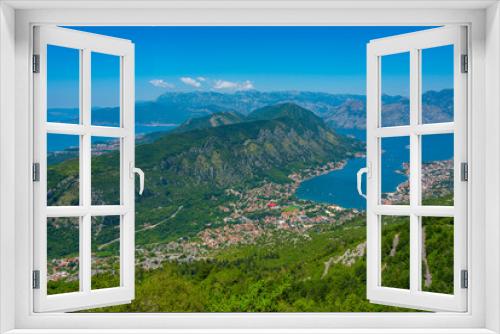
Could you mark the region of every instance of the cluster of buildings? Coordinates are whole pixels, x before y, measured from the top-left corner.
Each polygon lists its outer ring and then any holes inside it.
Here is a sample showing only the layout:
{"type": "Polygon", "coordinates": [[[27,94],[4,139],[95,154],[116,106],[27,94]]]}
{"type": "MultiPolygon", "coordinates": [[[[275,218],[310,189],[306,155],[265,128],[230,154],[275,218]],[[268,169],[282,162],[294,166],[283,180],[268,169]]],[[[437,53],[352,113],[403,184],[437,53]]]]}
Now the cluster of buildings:
{"type": "Polygon", "coordinates": [[[345,166],[347,162],[346,160],[335,162],[329,162],[325,165],[314,168],[309,168],[304,170],[300,172],[290,174],[288,177],[297,183],[299,183],[311,178],[322,175],[326,174],[335,170],[341,169],[345,166]]]}
{"type": "Polygon", "coordinates": [[[66,279],[70,281],[78,279],[78,273],[79,261],[78,257],[69,257],[71,258],[53,259],[48,262],[47,275],[47,281],[58,281],[62,279],[66,279]]]}
{"type": "Polygon", "coordinates": [[[422,164],[422,197],[425,198],[445,196],[453,192],[454,176],[454,168],[453,160],[441,160],[422,164]]]}
{"type": "MultiPolygon", "coordinates": [[[[242,244],[252,244],[257,242],[260,237],[271,236],[278,231],[286,231],[300,235],[305,235],[308,229],[319,224],[332,224],[339,225],[359,214],[358,210],[348,210],[339,206],[299,200],[293,196],[301,181],[311,177],[324,174],[344,166],[345,161],[329,163],[316,169],[308,169],[299,174],[295,173],[289,176],[295,182],[284,184],[279,184],[271,182],[264,182],[259,186],[243,190],[228,189],[224,192],[231,199],[217,208],[220,214],[220,221],[215,221],[193,237],[186,237],[166,243],[141,246],[136,248],[136,264],[147,270],[158,268],[165,262],[190,262],[210,258],[210,252],[216,250],[242,244]]],[[[74,261],[75,259],[54,260],[53,271],[51,278],[55,280],[66,278],[72,275],[67,269],[69,261],[74,261]]],[[[112,270],[113,259],[99,258],[101,270],[112,270]]]]}
{"type": "MultiPolygon", "coordinates": [[[[454,173],[454,169],[453,160],[441,160],[422,163],[421,189],[422,199],[442,197],[453,193],[454,173]]],[[[399,184],[394,192],[386,193],[382,193],[381,203],[386,205],[395,204],[409,204],[410,190],[410,185],[408,180],[399,184]]],[[[402,174],[409,175],[409,163],[403,163],[403,167],[402,174]]]]}

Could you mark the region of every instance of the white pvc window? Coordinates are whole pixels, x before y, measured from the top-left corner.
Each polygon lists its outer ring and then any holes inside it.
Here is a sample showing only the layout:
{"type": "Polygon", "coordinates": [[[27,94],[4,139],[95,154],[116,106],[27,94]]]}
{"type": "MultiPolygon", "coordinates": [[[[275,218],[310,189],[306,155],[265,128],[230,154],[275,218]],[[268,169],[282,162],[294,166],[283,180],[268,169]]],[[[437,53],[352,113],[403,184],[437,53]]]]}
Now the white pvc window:
{"type": "Polygon", "coordinates": [[[131,41],[55,27],[36,27],[34,33],[34,56],[34,84],[34,163],[38,180],[34,180],[34,308],[34,312],[59,311],[69,311],[130,302],[134,297],[134,80],[134,46],[131,41]],[[111,57],[110,66],[114,66],[116,92],[114,97],[120,108],[113,110],[116,114],[113,124],[99,124],[97,116],[92,114],[92,95],[94,84],[92,69],[94,62],[111,57]],[[99,259],[93,259],[97,246],[92,244],[95,224],[113,224],[115,236],[107,245],[115,256],[113,265],[119,277],[112,286],[93,286],[93,275],[99,271],[95,266],[99,259]],[[95,189],[100,186],[93,178],[94,150],[103,141],[116,150],[113,156],[115,170],[109,173],[115,180],[107,180],[106,187],[115,187],[105,199],[96,200],[95,194],[109,189],[95,189]],[[65,142],[73,144],[75,157],[68,164],[73,172],[70,176],[56,180],[48,180],[47,145],[57,145],[65,142]],[[65,269],[57,275],[73,275],[72,284],[62,291],[49,292],[47,287],[51,278],[55,280],[52,268],[64,265],[65,269]],[[72,249],[64,260],[51,259],[51,253],[57,252],[57,238],[49,234],[55,232],[61,237],[71,241],[72,249]],[[60,108],[57,120],[47,113],[50,98],[56,94],[73,108],[60,108]],[[65,185],[65,194],[56,201],[48,200],[48,182],[65,185]],[[53,88],[48,77],[57,72],[63,79],[63,85],[53,88]]]}
{"type": "Polygon", "coordinates": [[[467,265],[467,200],[466,196],[467,182],[463,178],[463,163],[467,163],[466,118],[467,95],[466,42],[466,29],[462,27],[443,27],[419,32],[395,36],[371,41],[367,47],[367,227],[367,264],[368,268],[367,283],[367,296],[371,302],[427,310],[466,311],[467,291],[463,281],[467,265]],[[441,61],[440,67],[449,66],[451,73],[451,91],[453,102],[453,111],[446,117],[430,117],[431,110],[425,105],[427,78],[426,67],[437,47],[449,50],[448,58],[441,61]],[[452,238],[448,241],[452,257],[450,287],[432,287],[432,276],[427,272],[426,243],[436,221],[445,222],[452,231],[452,238]],[[397,193],[387,193],[384,184],[384,169],[391,150],[402,150],[398,157],[407,154],[407,160],[402,167],[402,175],[407,179],[397,193]],[[408,93],[409,106],[400,110],[400,117],[388,119],[383,95],[391,84],[391,76],[397,77],[400,90],[408,93]],[[426,197],[430,182],[425,181],[429,173],[433,173],[442,179],[450,178],[452,194],[447,201],[434,203],[426,197]],[[440,148],[437,147],[447,141],[454,153],[450,161],[432,165],[426,161],[427,151],[440,148]],[[408,264],[407,271],[403,270],[398,274],[399,282],[385,282],[384,275],[390,268],[390,260],[386,260],[386,256],[408,264]],[[397,259],[395,248],[406,235],[409,258],[397,259]],[[393,235],[393,253],[388,254],[385,230],[399,228],[393,235]],[[398,63],[391,72],[390,62],[398,63]]]}

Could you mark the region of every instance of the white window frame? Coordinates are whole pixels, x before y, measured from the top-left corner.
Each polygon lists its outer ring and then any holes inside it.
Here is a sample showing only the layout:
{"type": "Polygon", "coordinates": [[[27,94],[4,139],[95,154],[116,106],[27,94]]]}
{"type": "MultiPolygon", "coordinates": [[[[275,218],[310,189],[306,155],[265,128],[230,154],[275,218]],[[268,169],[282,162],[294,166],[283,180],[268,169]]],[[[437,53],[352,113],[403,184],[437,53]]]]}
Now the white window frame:
{"type": "Polygon", "coordinates": [[[33,257],[34,269],[39,272],[38,279],[39,288],[34,289],[34,312],[71,311],[127,303],[134,299],[135,271],[135,207],[134,184],[135,129],[134,120],[135,101],[134,88],[134,46],[131,41],[52,26],[35,26],[34,31],[33,42],[34,54],[39,55],[39,70],[33,75],[34,117],[34,139],[33,143],[34,161],[39,167],[39,181],[33,183],[34,202],[33,223],[34,249],[33,257]],[[80,120],[78,124],[47,122],[47,69],[48,45],[70,48],[79,53],[79,74],[80,92],[79,100],[80,120]],[[47,218],[71,217],[79,219],[79,291],[52,295],[47,295],[47,218]],[[79,135],[79,206],[47,206],[47,138],[48,134],[79,135]],[[92,217],[99,216],[120,216],[119,234],[120,248],[119,253],[120,283],[119,287],[91,290],[92,259],[91,248],[92,237],[91,232],[92,217]],[[91,125],[91,95],[92,87],[91,71],[92,55],[95,52],[119,57],[119,126],[101,126],[91,125]],[[93,136],[107,137],[119,140],[119,176],[120,203],[116,205],[92,205],[91,200],[91,141],[93,136]]]}
{"type": "MultiPolygon", "coordinates": [[[[56,332],[75,333],[95,332],[99,328],[129,329],[128,333],[155,331],[174,332],[175,328],[191,328],[191,332],[263,332],[326,333],[331,332],[396,333],[498,333],[500,329],[499,249],[500,231],[497,223],[500,219],[499,136],[500,79],[500,11],[495,1],[363,1],[282,1],[251,2],[235,0],[233,4],[220,1],[199,2],[115,1],[76,1],[72,2],[11,0],[0,3],[0,159],[0,216],[2,220],[0,227],[0,331],[20,333],[56,332]],[[468,256],[471,260],[468,305],[468,313],[404,314],[386,313],[262,314],[33,314],[32,309],[31,270],[32,230],[32,184],[31,180],[32,132],[31,31],[34,24],[95,25],[419,25],[468,24],[471,32],[469,38],[471,85],[469,90],[468,147],[470,155],[469,224],[468,256]]],[[[104,334],[112,330],[99,330],[104,334]]]]}
{"type": "Polygon", "coordinates": [[[467,54],[467,30],[465,26],[446,26],[422,31],[372,40],[367,47],[367,167],[367,295],[370,302],[428,310],[444,310],[462,312],[467,310],[467,290],[462,285],[461,270],[467,270],[467,181],[461,180],[461,163],[467,163],[467,84],[468,74],[462,71],[462,56],[467,54]],[[452,295],[422,291],[422,249],[421,218],[426,216],[445,217],[453,217],[453,266],[454,278],[452,295]],[[454,115],[451,122],[423,124],[421,103],[422,89],[422,50],[447,45],[453,45],[453,57],[448,60],[453,62],[454,115]],[[432,134],[453,134],[453,149],[454,183],[453,188],[454,206],[425,206],[421,204],[421,170],[422,136],[432,134]],[[403,216],[409,218],[410,248],[409,289],[404,289],[382,286],[381,282],[382,276],[381,250],[382,220],[384,216],[403,216]],[[384,56],[404,53],[409,53],[409,88],[410,92],[409,125],[382,127],[381,99],[382,69],[382,60],[384,56]],[[381,203],[382,187],[381,173],[382,167],[382,139],[393,137],[405,137],[409,138],[410,192],[409,205],[389,205],[381,203]]]}

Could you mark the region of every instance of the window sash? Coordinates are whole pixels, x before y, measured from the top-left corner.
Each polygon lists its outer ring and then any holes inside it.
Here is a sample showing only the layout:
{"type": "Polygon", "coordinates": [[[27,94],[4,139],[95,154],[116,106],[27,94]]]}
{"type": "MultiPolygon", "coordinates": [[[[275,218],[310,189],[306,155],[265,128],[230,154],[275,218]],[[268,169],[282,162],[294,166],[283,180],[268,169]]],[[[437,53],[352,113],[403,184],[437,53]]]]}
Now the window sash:
{"type": "Polygon", "coordinates": [[[134,297],[134,233],[135,210],[134,205],[134,176],[132,172],[134,165],[134,48],[130,41],[92,34],[69,29],[46,26],[35,27],[34,44],[34,53],[40,56],[40,71],[34,75],[34,161],[40,164],[40,181],[34,183],[34,239],[33,270],[39,270],[40,288],[33,290],[33,303],[35,312],[71,311],[130,302],[134,297]],[[80,91],[79,96],[80,124],[68,124],[47,122],[47,44],[79,50],[80,68],[79,73],[80,91]],[[52,295],[47,294],[47,217],[74,217],[79,219],[79,291],[52,295]],[[47,134],[65,134],[80,136],[79,161],[79,206],[47,206],[47,134]],[[113,55],[120,57],[120,127],[95,126],[91,124],[91,52],[96,52],[113,55]],[[91,285],[92,258],[91,249],[91,217],[106,215],[120,215],[120,287],[92,290],[91,285]],[[120,205],[91,205],[91,140],[92,136],[116,137],[120,142],[120,205]]]}
{"type": "Polygon", "coordinates": [[[466,28],[459,26],[449,26],[379,39],[369,42],[367,50],[367,162],[370,170],[367,181],[367,294],[369,300],[376,303],[429,310],[466,312],[467,308],[467,290],[461,288],[461,270],[467,270],[467,183],[460,180],[460,164],[467,161],[466,113],[467,103],[467,75],[461,72],[461,55],[466,53],[466,28]],[[454,121],[446,123],[420,124],[421,78],[421,61],[420,50],[445,45],[454,45],[454,121]],[[421,219],[424,216],[454,217],[454,293],[450,295],[421,291],[421,219]],[[419,205],[421,184],[421,135],[454,133],[454,206],[448,207],[419,205]],[[381,215],[410,216],[410,290],[385,287],[381,286],[381,215]],[[381,57],[402,52],[410,52],[410,124],[406,126],[381,127],[381,57]],[[396,136],[408,136],[410,141],[410,205],[380,205],[381,191],[381,139],[396,136]]]}

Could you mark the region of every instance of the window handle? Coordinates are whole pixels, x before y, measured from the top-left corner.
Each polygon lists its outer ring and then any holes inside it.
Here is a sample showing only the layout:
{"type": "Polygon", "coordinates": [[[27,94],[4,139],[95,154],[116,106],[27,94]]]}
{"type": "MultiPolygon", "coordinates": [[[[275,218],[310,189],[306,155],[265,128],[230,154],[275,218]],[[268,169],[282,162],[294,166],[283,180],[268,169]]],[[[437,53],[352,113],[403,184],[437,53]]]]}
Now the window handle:
{"type": "Polygon", "coordinates": [[[359,169],[357,173],[357,190],[360,196],[365,197],[363,198],[367,199],[367,197],[362,191],[362,175],[368,173],[368,167],[364,167],[360,169],[359,169]]]}
{"type": "Polygon", "coordinates": [[[139,168],[134,167],[133,172],[139,175],[139,195],[142,195],[144,190],[144,172],[139,168]]]}
{"type": "Polygon", "coordinates": [[[135,176],[136,173],[139,177],[139,195],[143,195],[142,194],[144,190],[144,181],[145,175],[143,171],[139,168],[135,167],[133,163],[131,161],[130,166],[130,177],[133,179],[135,176]]]}

